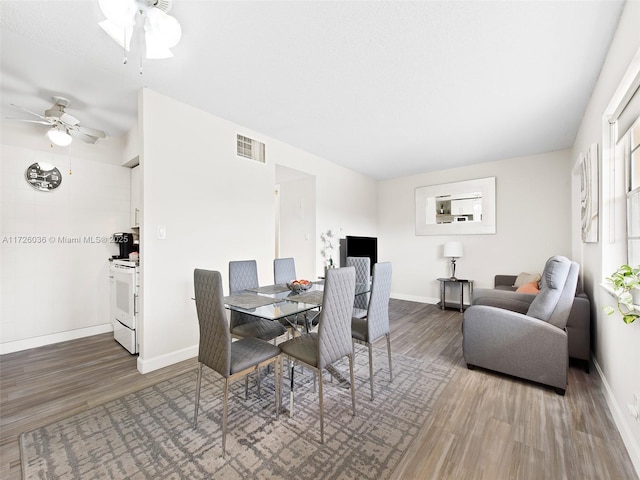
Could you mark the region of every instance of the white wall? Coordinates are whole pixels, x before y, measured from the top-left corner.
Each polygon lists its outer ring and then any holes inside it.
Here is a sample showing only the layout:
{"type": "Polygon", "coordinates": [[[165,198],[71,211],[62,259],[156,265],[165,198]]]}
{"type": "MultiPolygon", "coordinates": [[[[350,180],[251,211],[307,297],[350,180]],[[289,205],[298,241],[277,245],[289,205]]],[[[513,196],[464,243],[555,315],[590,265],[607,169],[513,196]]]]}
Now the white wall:
{"type": "MultiPolygon", "coordinates": [[[[609,317],[603,314],[602,307],[607,304],[612,304],[616,300],[600,286],[604,279],[616,266],[625,261],[625,234],[624,219],[620,217],[622,209],[610,215],[607,202],[601,201],[600,239],[598,243],[582,244],[578,229],[571,244],[576,256],[581,256],[586,290],[592,299],[593,349],[596,365],[602,377],[607,390],[609,406],[637,471],[640,473],[640,423],[632,418],[626,404],[633,402],[633,394],[640,394],[640,348],[640,325],[638,321],[630,325],[624,324],[619,316],[609,317]],[[614,219],[615,238],[609,235],[609,218],[614,219]]],[[[620,83],[630,63],[640,48],[640,1],[627,1],[604,65],[581,124],[572,153],[573,160],[593,143],[603,146],[602,116],[620,83]]],[[[601,163],[601,200],[606,200],[602,193],[608,190],[608,169],[601,163]]],[[[574,225],[580,225],[579,210],[576,210],[572,221],[574,225]]],[[[580,193],[574,184],[574,199],[580,193]]],[[[618,174],[618,184],[622,181],[618,174]]]]}
{"type": "Polygon", "coordinates": [[[570,160],[568,150],[539,155],[498,161],[383,181],[379,184],[379,258],[393,262],[394,269],[392,295],[397,298],[433,303],[439,302],[439,283],[436,278],[450,276],[449,259],[443,258],[443,246],[446,241],[455,240],[462,242],[465,256],[457,261],[456,277],[473,279],[476,287],[493,287],[493,279],[496,274],[540,273],[549,257],[557,254],[570,256],[570,160]],[[496,215],[497,233],[493,235],[415,236],[415,187],[469,180],[496,176],[496,215]]]}
{"type": "Polygon", "coordinates": [[[0,172],[1,180],[0,262],[1,266],[1,341],[0,350],[2,354],[112,330],[109,321],[109,295],[108,258],[119,251],[114,243],[91,243],[127,228],[129,221],[129,169],[121,167],[120,144],[115,139],[90,146],[73,142],[69,148],[51,147],[41,132],[26,128],[3,126],[0,153],[2,159],[0,172]],[[26,183],[24,175],[29,164],[42,161],[58,166],[63,178],[61,186],[52,192],[38,192],[26,183]],[[45,244],[16,243],[16,237],[33,237],[46,238],[45,244]],[[64,243],[61,237],[81,243],[64,243]]]}
{"type": "Polygon", "coordinates": [[[315,254],[316,244],[316,234],[315,230],[316,216],[315,178],[311,176],[294,180],[280,182],[280,258],[291,257],[295,259],[296,267],[296,276],[300,279],[308,279],[312,280],[316,278],[316,258],[315,254]]]}
{"type": "MultiPolygon", "coordinates": [[[[141,163],[143,178],[143,196],[141,238],[142,314],[142,339],[138,367],[143,373],[196,355],[198,342],[197,319],[193,300],[193,268],[219,269],[224,280],[225,292],[228,292],[228,264],[230,260],[257,259],[260,284],[272,284],[275,243],[275,216],[274,201],[275,165],[279,164],[314,175],[316,179],[316,232],[335,225],[376,232],[376,181],[223,119],[186,105],[145,88],[141,94],[141,163]],[[263,164],[236,156],[236,136],[237,132],[266,143],[267,163],[263,164]],[[161,241],[157,235],[159,225],[166,228],[167,238],[161,241]],[[165,118],[180,118],[181,122],[166,122],[165,118]]],[[[316,258],[316,271],[322,271],[322,266],[316,258]]]]}

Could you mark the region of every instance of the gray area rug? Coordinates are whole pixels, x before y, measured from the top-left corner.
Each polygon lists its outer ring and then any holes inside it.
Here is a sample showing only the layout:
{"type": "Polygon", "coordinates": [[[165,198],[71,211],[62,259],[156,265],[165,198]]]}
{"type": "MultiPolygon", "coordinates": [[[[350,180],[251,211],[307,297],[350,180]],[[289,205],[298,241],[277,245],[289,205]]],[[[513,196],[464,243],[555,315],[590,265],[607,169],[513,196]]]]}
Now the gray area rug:
{"type": "MultiPolygon", "coordinates": [[[[192,428],[196,371],[190,372],[20,436],[23,479],[198,479],[202,478],[239,479],[383,479],[389,476],[429,415],[436,400],[452,376],[452,369],[393,354],[394,381],[390,384],[386,351],[374,349],[374,385],[376,397],[372,403],[369,398],[367,350],[356,344],[356,389],[357,417],[352,417],[350,391],[325,373],[325,445],[319,444],[319,406],[311,372],[297,368],[294,377],[296,381],[295,417],[288,417],[289,386],[285,378],[281,418],[275,421],[273,386],[273,375],[263,375],[260,398],[251,382],[248,401],[244,399],[244,380],[231,384],[226,458],[221,457],[222,380],[213,371],[204,368],[198,429],[192,428]]],[[[333,365],[343,375],[349,379],[347,359],[333,365]]]]}

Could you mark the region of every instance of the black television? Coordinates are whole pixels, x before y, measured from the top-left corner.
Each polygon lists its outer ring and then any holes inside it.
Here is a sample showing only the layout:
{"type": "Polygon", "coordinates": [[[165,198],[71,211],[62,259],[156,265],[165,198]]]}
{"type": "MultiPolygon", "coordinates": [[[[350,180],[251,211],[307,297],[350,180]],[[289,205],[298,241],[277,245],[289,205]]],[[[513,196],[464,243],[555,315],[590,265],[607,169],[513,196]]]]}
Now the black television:
{"type": "Polygon", "coordinates": [[[340,266],[346,266],[346,257],[369,257],[370,259],[371,274],[372,274],[374,264],[377,263],[377,237],[347,236],[345,238],[340,240],[340,266]]]}

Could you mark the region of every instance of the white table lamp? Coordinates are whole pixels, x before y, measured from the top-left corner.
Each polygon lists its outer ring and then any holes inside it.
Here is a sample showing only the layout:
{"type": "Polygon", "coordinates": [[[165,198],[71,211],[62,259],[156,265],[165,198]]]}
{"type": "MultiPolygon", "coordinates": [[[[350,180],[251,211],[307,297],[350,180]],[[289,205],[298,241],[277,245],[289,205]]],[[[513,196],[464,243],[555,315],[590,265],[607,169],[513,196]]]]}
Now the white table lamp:
{"type": "Polygon", "coordinates": [[[451,260],[451,275],[450,280],[458,280],[455,276],[456,260],[463,256],[463,248],[461,242],[446,242],[444,246],[444,257],[449,257],[451,260]]]}

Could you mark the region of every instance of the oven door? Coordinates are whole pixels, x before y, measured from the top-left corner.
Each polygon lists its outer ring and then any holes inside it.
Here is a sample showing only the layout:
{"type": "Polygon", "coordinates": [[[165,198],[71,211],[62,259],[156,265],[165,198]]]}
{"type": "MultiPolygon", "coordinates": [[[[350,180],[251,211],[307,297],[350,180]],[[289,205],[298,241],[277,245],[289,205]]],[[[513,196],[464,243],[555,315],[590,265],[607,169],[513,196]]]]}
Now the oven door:
{"type": "Polygon", "coordinates": [[[110,280],[111,284],[111,303],[112,319],[119,322],[130,329],[135,330],[136,326],[136,277],[135,268],[117,265],[111,265],[110,270],[111,276],[110,280]]]}

